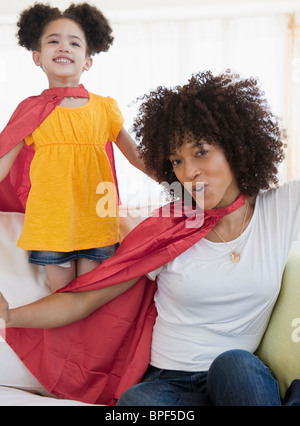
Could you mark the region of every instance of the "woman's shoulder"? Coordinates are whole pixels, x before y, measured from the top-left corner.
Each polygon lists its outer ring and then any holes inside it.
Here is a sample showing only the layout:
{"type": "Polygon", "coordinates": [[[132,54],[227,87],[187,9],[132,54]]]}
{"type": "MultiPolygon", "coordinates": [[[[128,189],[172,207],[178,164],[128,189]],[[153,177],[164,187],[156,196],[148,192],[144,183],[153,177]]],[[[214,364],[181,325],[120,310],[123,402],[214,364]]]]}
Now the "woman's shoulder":
{"type": "Polygon", "coordinates": [[[300,201],[300,179],[293,179],[280,184],[275,188],[273,188],[267,191],[263,191],[257,195],[257,199],[263,204],[267,204],[278,205],[280,208],[280,205],[286,205],[287,202],[299,205],[300,201]]]}

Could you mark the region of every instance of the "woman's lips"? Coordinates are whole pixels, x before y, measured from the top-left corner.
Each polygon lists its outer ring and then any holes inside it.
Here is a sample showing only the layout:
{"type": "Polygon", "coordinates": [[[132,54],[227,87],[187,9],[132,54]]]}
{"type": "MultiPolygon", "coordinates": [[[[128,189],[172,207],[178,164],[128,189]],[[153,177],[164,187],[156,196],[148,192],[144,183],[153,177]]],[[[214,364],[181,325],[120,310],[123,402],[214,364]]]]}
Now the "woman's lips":
{"type": "Polygon", "coordinates": [[[195,195],[199,194],[198,195],[203,192],[204,194],[207,191],[208,185],[203,182],[198,182],[197,184],[192,186],[192,192],[194,196],[195,193],[195,195]]]}

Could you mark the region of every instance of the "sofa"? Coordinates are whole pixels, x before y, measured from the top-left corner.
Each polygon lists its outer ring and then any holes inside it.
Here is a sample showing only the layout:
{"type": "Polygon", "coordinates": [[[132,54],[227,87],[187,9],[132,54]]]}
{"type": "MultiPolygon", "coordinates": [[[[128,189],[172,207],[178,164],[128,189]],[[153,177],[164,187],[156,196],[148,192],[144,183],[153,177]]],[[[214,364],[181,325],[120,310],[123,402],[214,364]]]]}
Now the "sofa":
{"type": "MultiPolygon", "coordinates": [[[[300,377],[300,250],[296,245],[291,252],[284,272],[281,291],[266,332],[256,353],[272,370],[279,382],[282,397],[293,379],[300,377]]],[[[16,246],[23,225],[24,215],[20,213],[14,213],[0,212],[0,290],[7,299],[12,308],[28,303],[50,294],[50,290],[44,268],[28,264],[28,253],[20,249],[16,246]]],[[[0,406],[79,406],[90,405],[74,401],[59,399],[48,393],[28,370],[2,338],[0,342],[0,406]]],[[[144,218],[121,207],[121,232],[122,238],[144,218]]]]}

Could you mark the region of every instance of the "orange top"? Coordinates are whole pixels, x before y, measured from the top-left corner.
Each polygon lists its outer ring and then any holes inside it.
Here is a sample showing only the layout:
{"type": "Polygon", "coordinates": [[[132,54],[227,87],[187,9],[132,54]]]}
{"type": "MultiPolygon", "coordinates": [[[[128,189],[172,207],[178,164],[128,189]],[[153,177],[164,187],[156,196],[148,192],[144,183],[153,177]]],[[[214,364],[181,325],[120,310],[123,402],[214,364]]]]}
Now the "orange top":
{"type": "Polygon", "coordinates": [[[35,152],[30,171],[31,187],[27,203],[23,231],[18,243],[19,248],[29,250],[45,250],[66,252],[76,250],[95,248],[114,244],[120,240],[116,190],[110,165],[105,149],[107,140],[115,141],[122,127],[124,120],[115,100],[109,97],[103,97],[89,93],[90,99],[84,106],[76,108],[57,107],[35,131],[25,139],[27,145],[34,144],[35,152]]]}

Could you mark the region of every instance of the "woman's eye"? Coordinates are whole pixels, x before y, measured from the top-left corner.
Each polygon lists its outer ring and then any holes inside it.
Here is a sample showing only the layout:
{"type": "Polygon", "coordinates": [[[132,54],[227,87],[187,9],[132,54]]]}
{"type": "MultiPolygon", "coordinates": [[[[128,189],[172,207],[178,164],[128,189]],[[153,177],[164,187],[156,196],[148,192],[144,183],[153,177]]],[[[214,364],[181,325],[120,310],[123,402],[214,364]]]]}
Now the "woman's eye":
{"type": "Polygon", "coordinates": [[[197,151],[195,156],[198,157],[200,157],[206,155],[208,152],[208,150],[202,149],[198,151],[197,151]]]}
{"type": "Polygon", "coordinates": [[[172,159],[174,160],[171,160],[172,165],[175,166],[179,164],[180,164],[181,161],[177,159],[172,159]]]}

